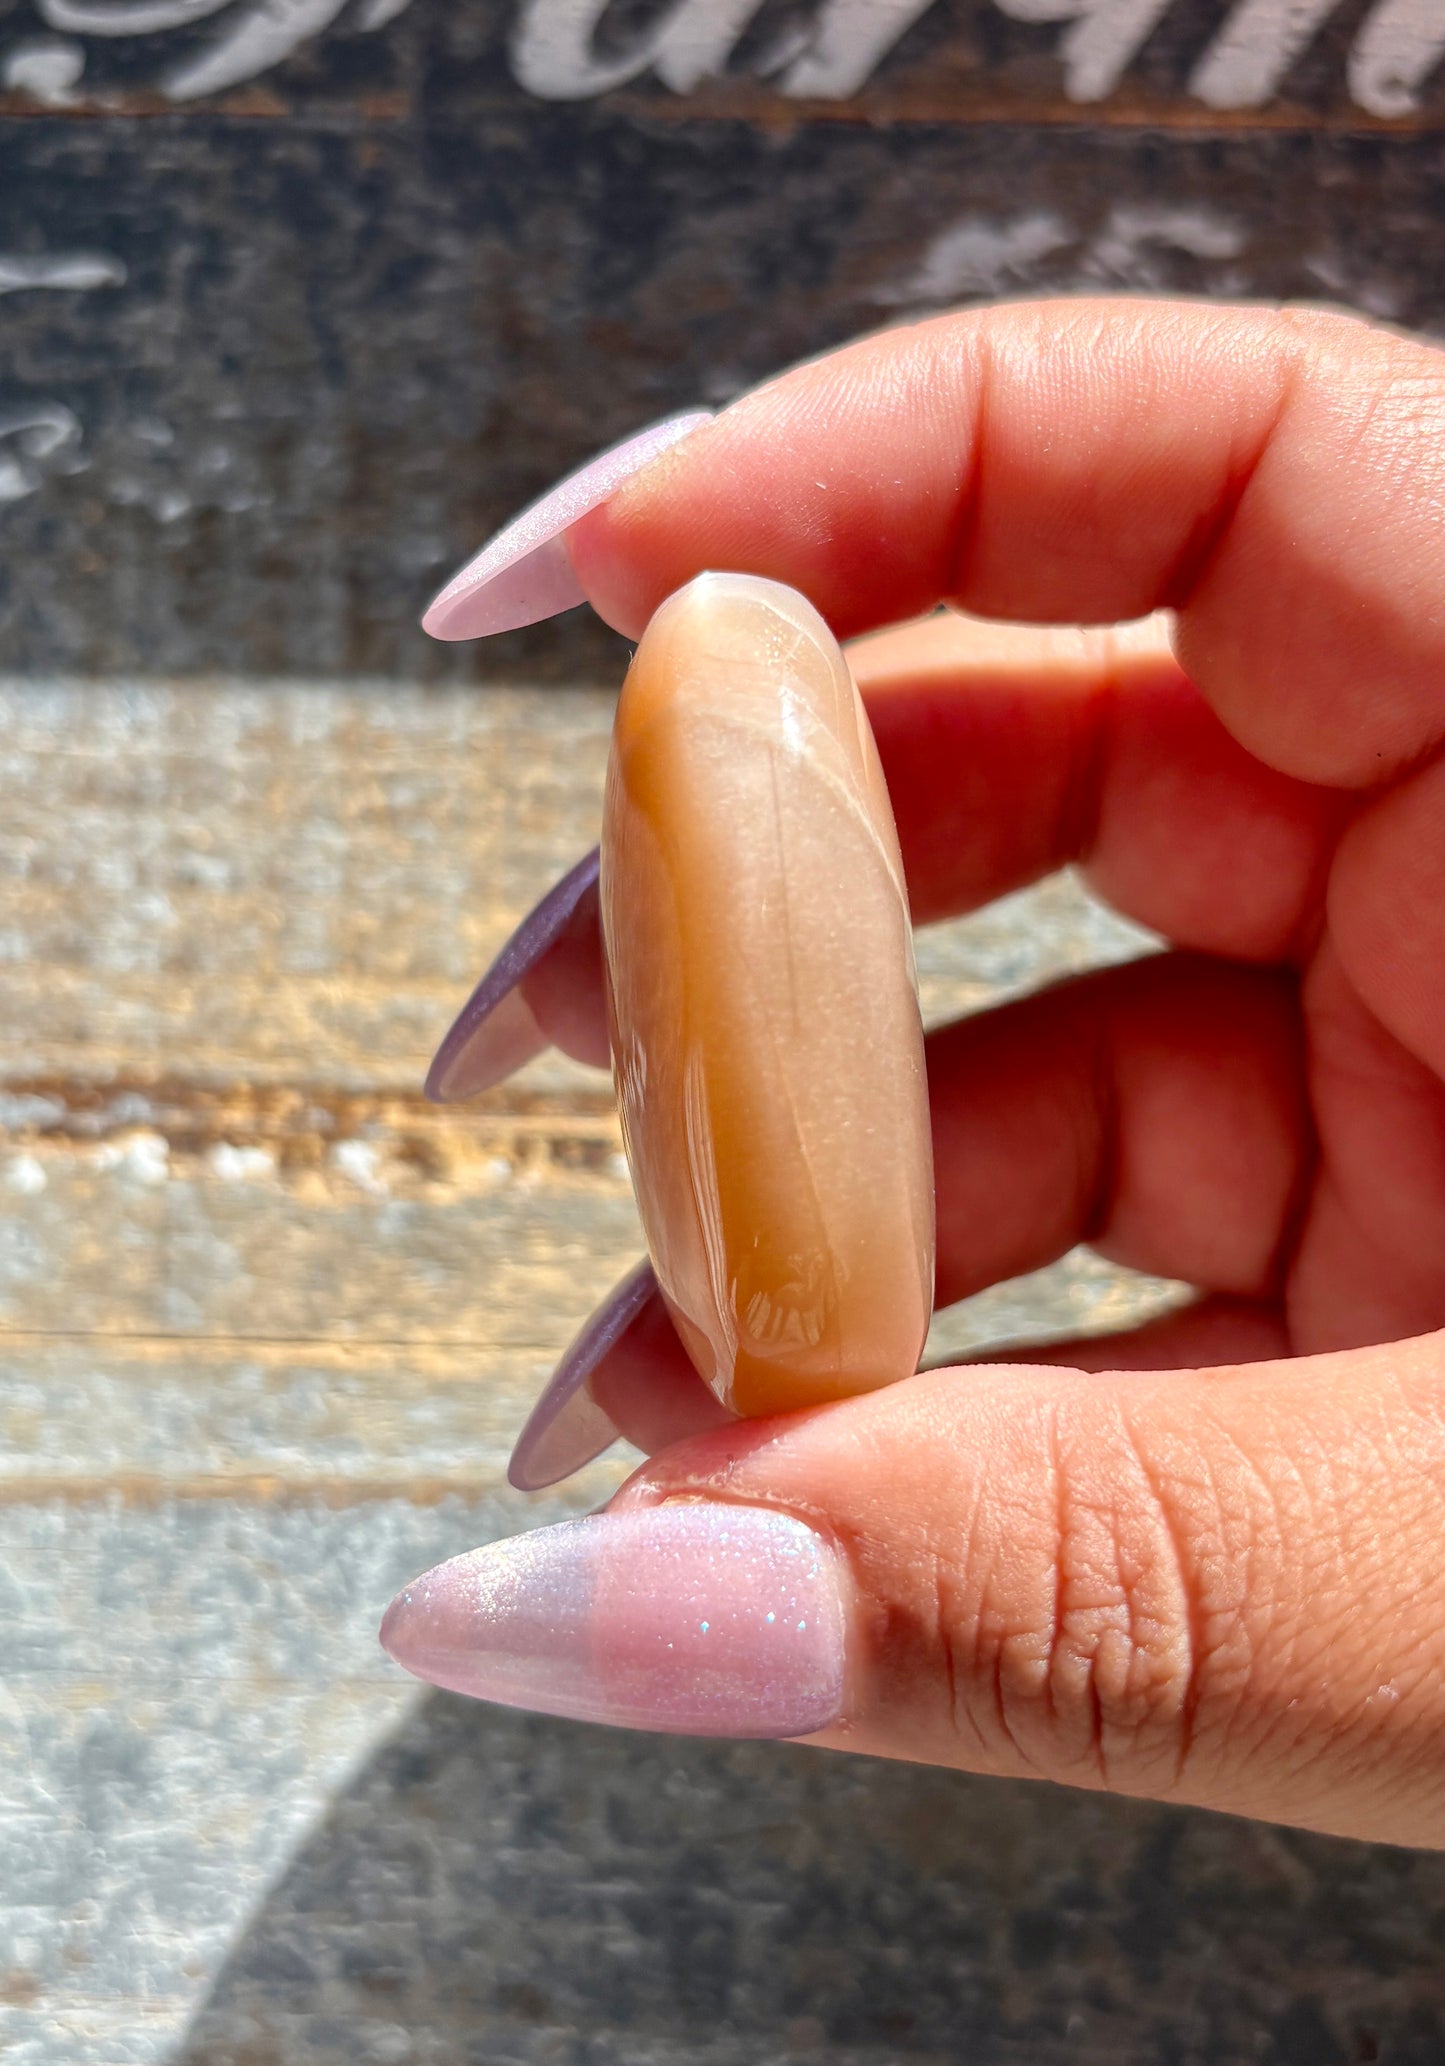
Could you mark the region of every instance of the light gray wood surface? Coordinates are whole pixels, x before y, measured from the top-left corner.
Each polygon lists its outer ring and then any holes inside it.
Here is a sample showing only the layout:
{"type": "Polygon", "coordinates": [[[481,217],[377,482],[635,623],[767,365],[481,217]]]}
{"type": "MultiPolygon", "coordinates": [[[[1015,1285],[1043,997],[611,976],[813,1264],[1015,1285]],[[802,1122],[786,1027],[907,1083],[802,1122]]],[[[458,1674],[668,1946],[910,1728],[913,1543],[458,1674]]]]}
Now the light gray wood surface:
{"type": "MultiPolygon", "coordinates": [[[[1301,2015],[1346,2057],[1350,2030],[1439,2018],[1438,1935],[1445,1876],[1431,1864],[1182,1816],[756,1748],[674,1745],[491,1714],[418,1692],[379,1655],[373,1630],[392,1589],[428,1562],[490,1536],[596,1503],[628,1466],[620,1454],[543,1501],[505,1488],[504,1459],[530,1398],[591,1302],[639,1249],[607,1079],[549,1058],[466,1112],[437,1113],[418,1094],[430,1047],[508,925],[594,835],[611,703],[599,693],[207,685],[0,688],[0,2051],[19,2066],[304,2066],[341,2060],[679,2062],[1153,2057],[1174,2017],[1185,2057],[1274,2057],[1301,2015]],[[1363,1952],[1328,1906],[1332,1872],[1356,1884],[1363,1952]],[[1383,1965],[1373,1936],[1399,1896],[1414,1906],[1383,1965]],[[1345,1991],[1318,2009],[1322,1932],[1345,1991]],[[1150,1953],[1151,1911],[1174,1933],[1150,1953]],[[1258,1921],[1279,1900],[1295,1923],[1258,1921]]],[[[932,1017],[1145,944],[1063,880],[919,943],[932,1017]]],[[[1077,1256],[952,1316],[940,1338],[961,1345],[1119,1322],[1173,1295],[1077,1256]]]]}

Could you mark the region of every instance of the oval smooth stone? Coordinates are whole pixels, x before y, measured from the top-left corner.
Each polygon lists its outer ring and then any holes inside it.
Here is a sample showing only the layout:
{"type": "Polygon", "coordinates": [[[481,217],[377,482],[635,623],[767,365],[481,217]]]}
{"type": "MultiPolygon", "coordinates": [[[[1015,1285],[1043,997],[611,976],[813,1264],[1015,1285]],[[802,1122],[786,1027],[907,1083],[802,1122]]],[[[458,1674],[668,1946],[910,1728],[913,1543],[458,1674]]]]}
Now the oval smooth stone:
{"type": "Polygon", "coordinates": [[[702,1376],[736,1413],[766,1415],[874,1388],[914,1372],[931,1314],[935,1248],[931,1139],[912,936],[897,835],[871,728],[841,650],[815,609],[796,591],[753,576],[707,573],[666,601],[646,629],[621,692],[608,769],[601,850],[601,888],[612,1056],[626,1150],[654,1269],[680,1335],[702,1376]]]}

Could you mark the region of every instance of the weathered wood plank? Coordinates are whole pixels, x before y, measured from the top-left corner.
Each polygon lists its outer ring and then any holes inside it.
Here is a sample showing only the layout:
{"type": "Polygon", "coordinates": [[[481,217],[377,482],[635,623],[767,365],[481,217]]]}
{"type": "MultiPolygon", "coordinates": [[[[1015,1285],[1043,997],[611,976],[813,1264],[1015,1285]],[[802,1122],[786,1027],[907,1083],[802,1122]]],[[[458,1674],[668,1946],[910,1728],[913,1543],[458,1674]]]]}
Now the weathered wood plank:
{"type": "MultiPolygon", "coordinates": [[[[208,1122],[215,1128],[296,1124],[295,1113],[245,1114],[240,1086],[406,1093],[418,1086],[432,1047],[486,960],[524,909],[596,836],[612,700],[606,692],[490,692],[484,697],[395,686],[343,691],[312,685],[253,692],[237,686],[34,689],[0,682],[0,874],[6,983],[0,987],[0,1081],[60,1104],[54,1125],[73,1125],[64,1080],[119,1084],[121,1092],[168,1081],[173,1105],[219,1080],[239,1103],[208,1122]]],[[[927,930],[918,944],[926,1011],[935,1019],[1095,961],[1137,951],[1143,937],[1107,918],[1065,878],[1043,887],[1027,907],[1006,902],[964,924],[927,930]]],[[[598,1093],[605,1079],[552,1062],[526,1077],[531,1089],[598,1093]]],[[[123,1109],[94,1108],[100,1130],[124,1123],[123,1109]]]]}
{"type": "MultiPolygon", "coordinates": [[[[511,694],[479,703],[462,692],[144,690],[103,696],[0,692],[6,777],[18,799],[0,846],[15,892],[6,912],[12,978],[0,999],[0,1082],[10,1153],[0,1172],[12,1209],[0,1240],[0,1328],[25,1336],[367,1343],[557,1353],[584,1312],[638,1252],[639,1238],[606,1077],[551,1060],[464,1114],[429,1108],[415,1092],[432,1040],[509,923],[595,829],[611,701],[603,695],[511,694]]],[[[938,1016],[1141,944],[1063,880],[920,941],[925,998],[938,1016]]],[[[955,1341],[996,1339],[1028,1323],[1064,1330],[1118,1280],[1077,1263],[1044,1286],[999,1295],[953,1331],[955,1341]]],[[[540,1379],[536,1363],[511,1407],[540,1379]]],[[[366,1482],[388,1477],[375,1455],[366,1482]]]]}
{"type": "Polygon", "coordinates": [[[418,1086],[431,1048],[490,953],[560,864],[594,839],[610,709],[606,697],[567,695],[521,703],[504,695],[469,713],[467,700],[397,687],[343,701],[317,687],[258,696],[142,689],[110,700],[72,692],[4,700],[0,782],[13,802],[0,835],[9,971],[0,1006],[0,1039],[8,1073],[35,1080],[47,1070],[141,1080],[160,1071],[202,1082],[418,1086]],[[112,734],[121,711],[128,728],[123,752],[112,734]],[[53,838],[60,813],[73,828],[63,844],[53,838]]]}
{"type": "MultiPolygon", "coordinates": [[[[498,1488],[521,1420],[587,1305],[589,1277],[601,1274],[590,1249],[567,1259],[549,1250],[535,1266],[526,1295],[538,1302],[512,1319],[504,1314],[479,1337],[345,1338],[345,1307],[338,1308],[335,1338],[287,1339],[178,1332],[143,1334],[103,1326],[81,1334],[6,1328],[0,1335],[0,1505],[119,1498],[136,1507],[175,1497],[342,1504],[395,1496],[421,1505],[498,1488]],[[512,1328],[536,1345],[511,1346],[512,1328]]],[[[1169,1286],[1129,1278],[1081,1254],[1045,1272],[986,1293],[936,1324],[931,1351],[965,1353],[1029,1338],[1119,1327],[1169,1301],[1169,1286]]],[[[372,1326],[397,1324],[383,1278],[368,1316],[372,1326]]],[[[589,1481],[595,1491],[627,1468],[621,1452],[589,1481]]]]}
{"type": "Polygon", "coordinates": [[[1155,8],[1009,0],[771,0],[719,10],[504,0],[480,8],[417,0],[398,12],[324,0],[123,10],[0,0],[0,292],[6,350],[0,393],[0,663],[33,671],[382,675],[615,681],[624,648],[585,613],[483,649],[437,647],[414,621],[432,589],[504,517],[593,448],[673,408],[723,401],[793,358],[938,306],[1004,294],[1118,289],[1336,301],[1427,329],[1445,323],[1445,34],[1428,7],[1387,9],[1379,0],[1175,0],[1155,8]],[[229,50],[229,80],[196,71],[229,50]]]}
{"type": "MultiPolygon", "coordinates": [[[[461,1114],[427,1107],[417,1088],[432,1041],[511,921],[593,835],[610,712],[607,695],[291,687],[47,689],[0,683],[0,909],[0,2044],[17,2066],[219,2066],[469,2056],[459,2024],[429,2025],[417,1997],[377,2014],[368,1926],[335,1907],[352,1978],[282,1975],[263,1926],[241,1998],[187,2048],[186,2024],[318,1818],[417,1704],[374,1643],[380,1608],[415,1571],[474,1542],[596,1503],[628,1467],[618,1455],[541,1501],[504,1487],[505,1456],[529,1401],[588,1303],[636,1252],[638,1236],[606,1077],[552,1062],[461,1114]]],[[[920,942],[931,1008],[949,1012],[1142,944],[1063,881],[920,942]]],[[[1169,1293],[1079,1256],[948,1316],[958,1343],[1122,1323],[1169,1293]]],[[[486,2062],[557,2060],[564,2039],[547,2019],[519,2017],[471,1973],[462,1989],[486,2062]]],[[[533,1735],[535,1784],[494,1832],[518,1859],[545,1855],[555,1733],[533,1735]]],[[[596,1916],[584,1909],[556,1941],[580,2002],[596,1967],[596,1916]]],[[[468,1904],[447,1870],[425,1928],[442,1942],[468,1904]]],[[[683,2066],[688,2048],[656,2030],[626,2056],[683,2066]]],[[[629,1815],[646,1758],[613,1783],[629,1815]]],[[[680,1781],[679,1829],[706,1776],[680,1781]]],[[[323,1868],[366,1886],[366,1858],[323,1868]]],[[[587,2016],[605,2036],[612,2013],[601,1994],[587,2016]]]]}
{"type": "Polygon", "coordinates": [[[186,1500],[141,1512],[101,1500],[85,1507],[23,1508],[0,1520],[0,1594],[7,1628],[0,1696],[0,2051],[19,2066],[107,2066],[174,2059],[197,2002],[270,1880],[306,1834],[322,1804],[415,1705],[415,1691],[388,1669],[375,1644],[375,1601],[437,1555],[515,1523],[485,1503],[421,1510],[402,1500],[365,1503],[342,1512],[186,1500]]]}

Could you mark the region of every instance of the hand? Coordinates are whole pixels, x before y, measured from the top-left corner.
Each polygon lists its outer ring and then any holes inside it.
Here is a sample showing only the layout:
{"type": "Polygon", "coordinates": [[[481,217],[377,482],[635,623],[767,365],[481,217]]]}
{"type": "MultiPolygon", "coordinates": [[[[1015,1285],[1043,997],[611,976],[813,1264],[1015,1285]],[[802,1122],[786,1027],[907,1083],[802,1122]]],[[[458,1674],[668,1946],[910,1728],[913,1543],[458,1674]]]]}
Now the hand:
{"type": "Polygon", "coordinates": [[[406,1597],[412,1662],[447,1651],[443,1682],[561,1710],[664,1726],[798,1734],[839,1748],[1111,1788],[1408,1843],[1445,1843],[1445,1067],[1445,355],[1338,317],[1078,302],[953,316],[851,346],[748,396],[578,524],[568,541],[581,584],[608,621],[634,636],[663,597],[708,565],[749,569],[801,587],[844,636],[918,617],[941,601],[1017,623],[1110,624],[1172,609],[1174,634],[999,633],[945,618],[882,633],[853,652],[883,754],[919,922],[970,909],[1074,859],[1111,904],[1166,936],[1173,950],[949,1027],[930,1041],[942,1303],[1088,1242],[1119,1262],[1195,1283],[1200,1303],[1134,1335],[1058,1349],[1030,1364],[947,1369],[788,1420],[731,1424],[666,1447],[621,1492],[608,1517],[481,1553],[527,1579],[488,1622],[445,1581],[406,1597]],[[724,1571],[730,1694],[708,1711],[633,1672],[644,1630],[682,1625],[724,1571]],[[742,1609],[802,1571],[811,1620],[786,1669],[764,1666],[742,1609]],[[538,1587],[590,1617],[585,1662],[539,1654],[538,1587]],[[662,1544],[671,1582],[637,1560],[662,1544]]]}

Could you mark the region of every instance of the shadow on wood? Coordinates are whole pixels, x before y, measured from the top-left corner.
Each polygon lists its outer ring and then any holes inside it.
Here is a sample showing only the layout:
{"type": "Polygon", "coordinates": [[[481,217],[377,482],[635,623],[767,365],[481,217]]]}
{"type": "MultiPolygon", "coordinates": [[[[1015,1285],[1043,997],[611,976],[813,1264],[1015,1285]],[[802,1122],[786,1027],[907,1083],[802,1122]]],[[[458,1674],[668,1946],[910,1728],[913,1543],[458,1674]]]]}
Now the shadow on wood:
{"type": "Polygon", "coordinates": [[[767,1745],[728,1745],[598,1731],[430,1696],[340,1799],[263,1906],[193,2026],[178,2066],[321,2066],[403,2060],[436,2066],[892,2066],[892,2062],[1264,2062],[1318,2066],[1354,2060],[1418,2066],[1445,2059],[1445,1994],[1437,1956],[1445,1914],[1445,1859],[1262,1829],[1204,1814],[767,1745]]]}

